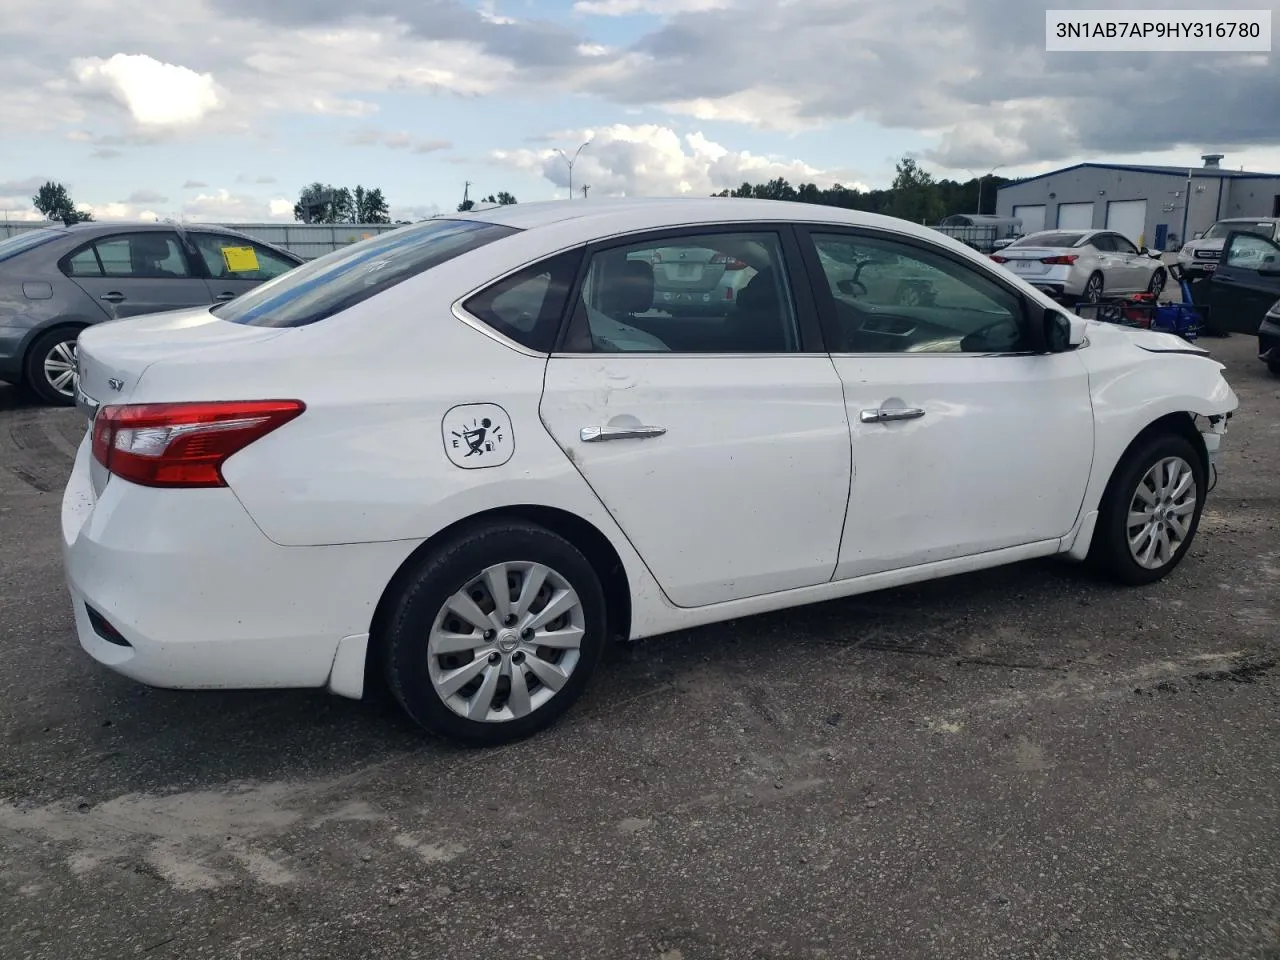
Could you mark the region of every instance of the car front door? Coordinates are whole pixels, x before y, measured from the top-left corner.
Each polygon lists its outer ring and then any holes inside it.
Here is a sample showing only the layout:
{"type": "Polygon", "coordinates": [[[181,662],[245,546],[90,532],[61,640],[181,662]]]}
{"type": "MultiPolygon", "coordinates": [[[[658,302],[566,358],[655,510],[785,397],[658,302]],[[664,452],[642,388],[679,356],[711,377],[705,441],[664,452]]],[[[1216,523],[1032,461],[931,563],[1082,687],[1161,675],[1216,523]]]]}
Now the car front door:
{"type": "Polygon", "coordinates": [[[1280,244],[1254,233],[1234,232],[1227,237],[1219,267],[1212,275],[1209,284],[1209,325],[1216,329],[1250,335],[1256,335],[1264,315],[1280,298],[1280,244]]]}
{"type": "Polygon", "coordinates": [[[171,230],[142,230],[104,236],[74,251],[60,262],[62,271],[88,294],[100,303],[112,318],[122,318],[208,304],[211,300],[206,285],[192,269],[178,234],[171,230]]]}
{"type": "Polygon", "coordinates": [[[243,238],[214,233],[188,231],[187,235],[195,247],[208,274],[206,281],[211,299],[216,303],[231,300],[261,283],[294,269],[298,264],[265,246],[243,238]]]}
{"type": "Polygon", "coordinates": [[[637,550],[669,599],[678,606],[694,607],[828,582],[835,569],[850,483],[850,438],[841,381],[822,346],[808,283],[793,284],[799,258],[791,228],[770,225],[665,231],[589,247],[567,330],[547,365],[541,413],[545,425],[637,550]],[[748,265],[756,273],[735,297],[691,317],[655,301],[654,265],[685,249],[748,265]]]}
{"type": "Polygon", "coordinates": [[[1093,415],[1086,370],[1075,353],[1038,353],[1032,326],[1041,310],[995,272],[925,240],[869,230],[811,228],[804,248],[826,337],[844,388],[853,440],[853,484],[835,578],[844,579],[1031,544],[1047,544],[1069,533],[1079,517],[1093,456],[1093,415]],[[823,270],[826,263],[869,259],[859,286],[839,285],[823,270]],[[892,297],[902,278],[927,283],[927,295],[906,304],[892,297]]]}
{"type": "Polygon", "coordinates": [[[1123,289],[1127,291],[1144,291],[1149,287],[1154,261],[1140,253],[1137,247],[1124,236],[1117,234],[1109,234],[1117,261],[1117,270],[1123,271],[1124,283],[1123,289]]]}

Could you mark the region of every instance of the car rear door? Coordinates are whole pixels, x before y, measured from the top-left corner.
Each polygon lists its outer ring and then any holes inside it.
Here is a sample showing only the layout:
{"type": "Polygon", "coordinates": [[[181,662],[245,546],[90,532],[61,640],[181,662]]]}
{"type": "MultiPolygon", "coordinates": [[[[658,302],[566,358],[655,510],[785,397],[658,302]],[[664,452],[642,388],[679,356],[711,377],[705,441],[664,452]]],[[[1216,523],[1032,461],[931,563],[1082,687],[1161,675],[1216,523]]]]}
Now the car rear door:
{"type": "Polygon", "coordinates": [[[206,282],[211,300],[217,303],[231,300],[261,283],[294,269],[298,264],[266,246],[243,237],[216,233],[187,230],[187,236],[198,253],[201,263],[207,272],[206,282]]]}
{"type": "Polygon", "coordinates": [[[105,308],[113,319],[210,304],[209,290],[193,269],[178,234],[172,230],[156,229],[131,231],[103,236],[73,251],[59,262],[62,272],[105,308]]]}
{"type": "Polygon", "coordinates": [[[1220,264],[1211,276],[1209,284],[1209,325],[1216,329],[1250,335],[1256,335],[1264,315],[1280,298],[1280,244],[1254,233],[1232,232],[1226,239],[1220,264]]]}
{"type": "Polygon", "coordinates": [[[792,229],[772,224],[685,228],[621,238],[589,246],[567,329],[547,365],[540,413],[544,424],[635,547],[672,603],[694,607],[828,582],[835,568],[850,482],[850,440],[841,381],[823,348],[807,282],[793,283],[799,263],[792,229]],[[655,305],[654,252],[697,247],[746,263],[758,272],[733,301],[726,301],[716,315],[680,320],[655,305]]]}
{"type": "Polygon", "coordinates": [[[1033,303],[995,273],[923,239],[872,230],[816,226],[807,231],[806,254],[826,339],[843,386],[852,433],[853,482],[836,576],[838,580],[1034,544],[1046,552],[1074,527],[1080,512],[1093,458],[1093,414],[1086,369],[1075,352],[1046,353],[1035,350],[1033,303]],[[881,263],[882,282],[841,288],[826,264],[867,257],[881,263]],[[908,304],[893,300],[892,273],[930,279],[929,297],[908,304]]]}

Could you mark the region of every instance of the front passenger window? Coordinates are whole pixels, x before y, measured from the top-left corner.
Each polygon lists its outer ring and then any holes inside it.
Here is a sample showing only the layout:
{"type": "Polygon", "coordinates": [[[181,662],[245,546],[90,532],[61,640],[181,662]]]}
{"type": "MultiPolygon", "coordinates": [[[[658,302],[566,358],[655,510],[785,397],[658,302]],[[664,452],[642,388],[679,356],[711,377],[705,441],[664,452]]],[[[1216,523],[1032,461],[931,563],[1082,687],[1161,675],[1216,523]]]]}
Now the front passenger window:
{"type": "Polygon", "coordinates": [[[1240,233],[1231,238],[1230,245],[1225,258],[1226,266],[1252,270],[1273,269],[1280,269],[1280,247],[1260,235],[1240,233]]]}
{"type": "Polygon", "coordinates": [[[1021,298],[973,266],[923,245],[874,235],[813,233],[812,238],[834,301],[837,340],[832,352],[853,353],[965,353],[1020,352],[1030,348],[1021,298]]]}

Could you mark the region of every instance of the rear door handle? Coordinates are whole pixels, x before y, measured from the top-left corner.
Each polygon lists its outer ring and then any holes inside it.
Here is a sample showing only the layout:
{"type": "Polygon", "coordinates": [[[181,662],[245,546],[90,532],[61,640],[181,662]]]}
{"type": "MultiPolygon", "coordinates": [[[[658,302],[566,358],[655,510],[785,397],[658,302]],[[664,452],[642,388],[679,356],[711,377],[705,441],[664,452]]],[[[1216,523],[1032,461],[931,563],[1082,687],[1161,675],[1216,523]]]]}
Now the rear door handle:
{"type": "Polygon", "coordinates": [[[101,300],[112,303],[118,303],[123,301],[127,298],[123,294],[117,291],[111,291],[99,297],[101,300]]]}
{"type": "Polygon", "coordinates": [[[232,300],[238,295],[231,292],[224,292],[215,296],[213,300],[220,302],[224,302],[232,300]]]}
{"type": "Polygon", "coordinates": [[[582,428],[580,433],[581,441],[589,443],[625,439],[644,439],[660,437],[665,434],[666,428],[654,426],[604,427],[594,426],[582,428]]]}
{"type": "Polygon", "coordinates": [[[864,423],[878,423],[909,420],[921,418],[925,415],[925,411],[920,408],[902,407],[904,408],[881,408],[862,410],[860,414],[860,421],[864,423]]]}

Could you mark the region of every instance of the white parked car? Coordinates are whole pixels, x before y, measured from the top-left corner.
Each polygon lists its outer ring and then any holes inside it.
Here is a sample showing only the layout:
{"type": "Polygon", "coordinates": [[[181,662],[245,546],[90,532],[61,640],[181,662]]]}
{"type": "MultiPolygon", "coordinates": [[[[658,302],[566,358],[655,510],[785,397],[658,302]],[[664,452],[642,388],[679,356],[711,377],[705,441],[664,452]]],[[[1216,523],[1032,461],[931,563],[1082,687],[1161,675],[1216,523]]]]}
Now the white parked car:
{"type": "Polygon", "coordinates": [[[1025,235],[990,257],[1039,289],[1057,298],[1075,301],[1097,302],[1102,296],[1148,292],[1159,296],[1167,280],[1167,272],[1157,251],[1140,250],[1123,235],[1107,230],[1047,230],[1025,235]]]}
{"type": "Polygon", "coordinates": [[[78,401],[92,421],[65,492],[62,515],[65,563],[81,646],[98,661],[144,683],[176,688],[319,687],[356,698],[378,677],[422,726],[468,742],[496,743],[527,735],[558,717],[581,693],[610,638],[638,638],[1051,554],[1086,561],[1127,585],[1155,582],[1180,563],[1194,537],[1235,396],[1214,359],[1175,336],[1084,321],[962,243],[905,221],[815,205],[719,198],[520,204],[407,226],[321,257],[228,303],[98,325],[80,335],[78,401]],[[654,307],[649,252],[691,246],[749,264],[755,277],[720,314],[678,318],[654,307]],[[902,300],[894,271],[930,293],[902,300]],[[825,267],[871,264],[859,280],[825,267]]]}

